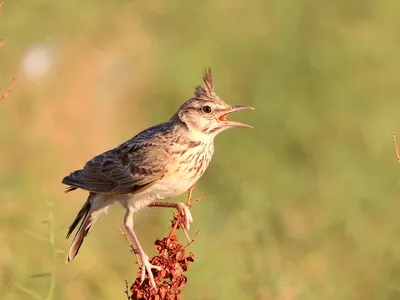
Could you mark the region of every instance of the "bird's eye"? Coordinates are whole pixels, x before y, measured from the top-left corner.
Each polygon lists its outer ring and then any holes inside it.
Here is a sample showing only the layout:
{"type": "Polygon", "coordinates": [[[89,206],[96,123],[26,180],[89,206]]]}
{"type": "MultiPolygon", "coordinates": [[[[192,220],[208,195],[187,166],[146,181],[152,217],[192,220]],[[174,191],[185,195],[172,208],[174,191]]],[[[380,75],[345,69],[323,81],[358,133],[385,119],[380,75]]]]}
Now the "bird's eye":
{"type": "Polygon", "coordinates": [[[206,105],[207,106],[204,106],[201,108],[203,112],[208,114],[212,112],[212,111],[211,107],[206,105]]]}

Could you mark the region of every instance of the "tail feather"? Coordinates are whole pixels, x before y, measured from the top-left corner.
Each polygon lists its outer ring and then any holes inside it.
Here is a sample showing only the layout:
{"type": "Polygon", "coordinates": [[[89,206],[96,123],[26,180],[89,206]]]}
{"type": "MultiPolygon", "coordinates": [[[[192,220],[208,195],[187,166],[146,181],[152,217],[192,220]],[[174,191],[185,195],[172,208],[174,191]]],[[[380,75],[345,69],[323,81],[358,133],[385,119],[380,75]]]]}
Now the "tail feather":
{"type": "Polygon", "coordinates": [[[69,250],[68,257],[68,262],[72,261],[74,257],[78,254],[80,248],[85,238],[91,229],[92,225],[93,225],[97,218],[94,216],[97,216],[96,212],[92,210],[92,200],[96,193],[90,193],[88,199],[81,209],[77,215],[75,219],[69,228],[66,238],[68,238],[78,225],[80,223],[81,223],[76,233],[69,250]]]}
{"type": "MultiPolygon", "coordinates": [[[[85,219],[88,214],[90,210],[91,205],[89,199],[90,199],[90,195],[89,198],[85,203],[78,213],[75,219],[71,225],[69,227],[68,234],[67,232],[66,239],[68,239],[77,226],[81,221],[83,219],[85,219]]],[[[82,223],[78,230],[82,227],[82,223]]]]}
{"type": "Polygon", "coordinates": [[[65,193],[68,193],[77,189],[77,187],[71,186],[67,188],[66,187],[65,193]]]}

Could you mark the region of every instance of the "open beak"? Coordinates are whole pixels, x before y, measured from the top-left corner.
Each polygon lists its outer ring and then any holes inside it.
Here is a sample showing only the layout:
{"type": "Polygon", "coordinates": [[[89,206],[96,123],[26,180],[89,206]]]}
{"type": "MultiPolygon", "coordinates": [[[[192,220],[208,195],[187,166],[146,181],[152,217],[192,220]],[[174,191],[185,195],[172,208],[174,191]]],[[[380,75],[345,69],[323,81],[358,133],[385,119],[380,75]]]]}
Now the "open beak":
{"type": "Polygon", "coordinates": [[[225,126],[236,127],[253,128],[252,126],[238,122],[234,121],[231,121],[226,119],[227,115],[233,112],[239,111],[242,110],[254,110],[254,108],[249,106],[237,105],[233,106],[231,106],[225,110],[223,111],[221,111],[221,113],[218,117],[218,119],[221,123],[225,125],[225,126]]]}

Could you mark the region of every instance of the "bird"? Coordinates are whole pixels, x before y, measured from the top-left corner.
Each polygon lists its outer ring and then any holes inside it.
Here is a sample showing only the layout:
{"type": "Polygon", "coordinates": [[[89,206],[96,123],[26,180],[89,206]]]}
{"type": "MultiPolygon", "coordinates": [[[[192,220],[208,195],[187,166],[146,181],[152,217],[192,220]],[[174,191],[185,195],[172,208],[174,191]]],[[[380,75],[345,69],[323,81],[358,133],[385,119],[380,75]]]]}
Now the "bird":
{"type": "Polygon", "coordinates": [[[188,191],[190,196],[196,183],[204,173],[209,165],[214,153],[214,139],[220,133],[228,129],[237,127],[252,128],[252,126],[227,119],[228,114],[238,111],[255,109],[245,105],[229,105],[216,95],[212,79],[211,68],[207,68],[204,73],[203,80],[203,86],[196,86],[192,97],[181,105],[169,121],[147,128],[115,148],[95,156],[84,164],[83,168],[72,172],[62,180],[62,184],[67,185],[66,193],[79,189],[89,192],[87,199],[69,228],[66,239],[77,229],[69,250],[67,260],[72,261],[78,253],[85,238],[101,215],[105,214],[110,206],[118,202],[125,209],[124,224],[127,232],[134,244],[136,254],[141,258],[141,285],[145,279],[146,271],[151,285],[156,289],[152,269],[162,270],[159,266],[151,265],[148,256],[143,249],[135,232],[133,217],[136,212],[145,207],[168,207],[177,209],[182,217],[183,221],[183,231],[187,234],[193,219],[188,207],[184,203],[164,201],[178,196],[188,191]]]}

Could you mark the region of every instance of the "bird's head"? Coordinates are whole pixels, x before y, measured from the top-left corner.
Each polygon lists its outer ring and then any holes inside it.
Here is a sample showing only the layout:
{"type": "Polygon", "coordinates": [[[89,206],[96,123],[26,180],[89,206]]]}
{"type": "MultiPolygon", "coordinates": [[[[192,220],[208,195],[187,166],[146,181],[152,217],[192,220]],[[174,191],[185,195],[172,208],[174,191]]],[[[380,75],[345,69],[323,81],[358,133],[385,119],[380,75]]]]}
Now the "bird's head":
{"type": "Polygon", "coordinates": [[[211,74],[211,70],[209,67],[203,76],[204,88],[200,86],[195,87],[194,96],[183,104],[172,118],[179,118],[187,127],[191,132],[197,136],[207,136],[212,138],[224,130],[235,127],[239,127],[252,128],[252,126],[234,121],[226,120],[227,115],[235,111],[253,109],[253,107],[241,105],[229,105],[218,97],[214,90],[211,74]]]}

